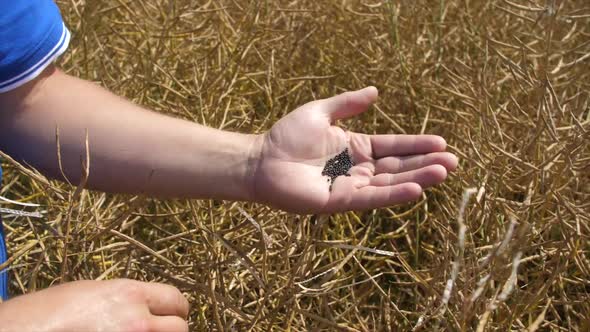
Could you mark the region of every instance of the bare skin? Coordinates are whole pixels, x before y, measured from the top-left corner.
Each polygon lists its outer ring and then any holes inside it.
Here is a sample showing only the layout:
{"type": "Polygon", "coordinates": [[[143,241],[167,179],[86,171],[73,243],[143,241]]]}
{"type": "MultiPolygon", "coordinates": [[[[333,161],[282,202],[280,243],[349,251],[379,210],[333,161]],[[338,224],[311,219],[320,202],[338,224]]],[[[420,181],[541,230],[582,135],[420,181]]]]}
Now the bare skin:
{"type": "MultiPolygon", "coordinates": [[[[64,180],[58,163],[56,133],[58,128],[63,172],[69,182],[78,183],[81,177],[81,157],[86,155],[85,138],[88,132],[90,150],[90,175],[87,188],[116,193],[139,193],[159,197],[210,198],[259,202],[294,213],[328,213],[341,211],[370,209],[404,203],[417,199],[425,188],[441,183],[457,165],[457,157],[445,151],[446,143],[442,137],[431,135],[371,135],[349,132],[335,126],[335,122],[367,111],[377,98],[377,89],[372,87],[305,104],[278,121],[268,132],[258,135],[248,135],[217,130],[148,111],[108,92],[96,85],[67,75],[50,66],[38,79],[8,93],[0,94],[0,150],[54,178],[64,180]],[[331,192],[327,177],[321,175],[324,163],[347,147],[356,165],[350,170],[351,177],[336,177],[331,192]]],[[[12,299],[0,305],[0,331],[143,331],[182,332],[188,330],[184,321],[189,306],[180,299],[180,291],[162,285],[120,280],[105,282],[74,282],[12,299]]]]}
{"type": "Polygon", "coordinates": [[[431,135],[369,135],[347,132],[332,124],[337,120],[354,116],[366,111],[377,98],[377,89],[372,87],[305,104],[278,121],[269,132],[257,136],[217,130],[145,110],[93,84],[70,76],[51,67],[37,80],[14,91],[0,95],[0,149],[54,178],[62,178],[57,156],[56,129],[59,129],[62,165],[65,175],[70,182],[77,184],[81,176],[80,160],[85,154],[85,135],[88,130],[90,151],[90,167],[89,188],[115,193],[140,193],[160,197],[208,198],[261,202],[290,212],[301,213],[326,213],[351,210],[364,210],[408,202],[419,197],[423,189],[442,182],[457,165],[456,156],[445,152],[446,143],[442,137],[431,135]],[[353,176],[336,178],[332,192],[321,172],[324,163],[348,145],[357,166],[351,172],[353,176]]]}
{"type": "Polygon", "coordinates": [[[141,332],[157,331],[166,332],[188,332],[187,318],[189,305],[184,296],[175,288],[166,284],[148,283],[122,279],[106,281],[76,281],[53,287],[28,295],[18,297],[0,305],[0,332],[25,331],[35,332],[96,331],[141,332]]]}
{"type": "Polygon", "coordinates": [[[368,135],[346,131],[333,125],[334,121],[357,115],[366,111],[377,98],[377,89],[370,87],[359,91],[349,92],[327,99],[315,101],[304,105],[277,122],[264,137],[262,151],[254,181],[256,200],[287,210],[301,213],[334,212],[353,210],[362,210],[404,203],[417,199],[421,194],[423,189],[443,182],[449,172],[457,167],[457,157],[445,151],[446,143],[442,137],[431,135],[368,135]],[[325,162],[330,158],[343,151],[348,146],[355,165],[350,171],[351,177],[337,177],[330,192],[326,177],[321,175],[325,162]]]}

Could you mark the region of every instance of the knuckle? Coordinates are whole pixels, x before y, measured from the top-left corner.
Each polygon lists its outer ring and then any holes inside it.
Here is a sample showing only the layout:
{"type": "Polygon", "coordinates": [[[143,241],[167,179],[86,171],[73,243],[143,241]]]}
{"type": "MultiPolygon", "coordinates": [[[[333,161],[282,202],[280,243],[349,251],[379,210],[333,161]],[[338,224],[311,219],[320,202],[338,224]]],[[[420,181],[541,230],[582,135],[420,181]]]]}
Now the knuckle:
{"type": "Polygon", "coordinates": [[[127,298],[132,299],[138,299],[140,300],[145,298],[144,288],[141,282],[128,279],[118,279],[114,280],[118,292],[123,295],[127,298]]]}
{"type": "Polygon", "coordinates": [[[146,287],[152,287],[154,291],[159,292],[160,297],[166,299],[166,301],[177,314],[186,316],[188,313],[189,304],[186,298],[179,289],[171,285],[162,283],[148,283],[146,287]]]}
{"type": "Polygon", "coordinates": [[[187,299],[184,295],[180,294],[180,307],[184,316],[188,316],[189,311],[190,309],[190,305],[187,299]]]}
{"type": "Polygon", "coordinates": [[[164,292],[164,294],[162,295],[175,296],[181,294],[179,290],[175,287],[171,285],[163,283],[157,283],[153,282],[155,283],[149,283],[148,286],[153,287],[158,289],[162,292],[164,292]]]}
{"type": "Polygon", "coordinates": [[[169,285],[170,293],[170,295],[174,297],[174,302],[178,311],[184,315],[188,314],[188,310],[189,306],[188,300],[186,298],[178,288],[169,285]]]}

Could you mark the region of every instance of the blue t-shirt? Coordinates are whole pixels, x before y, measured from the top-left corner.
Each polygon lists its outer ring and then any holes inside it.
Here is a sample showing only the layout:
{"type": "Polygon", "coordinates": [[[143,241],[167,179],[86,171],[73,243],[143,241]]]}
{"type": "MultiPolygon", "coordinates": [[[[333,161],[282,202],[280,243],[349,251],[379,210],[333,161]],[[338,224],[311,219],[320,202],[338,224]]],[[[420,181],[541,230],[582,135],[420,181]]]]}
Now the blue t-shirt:
{"type": "MultiPolygon", "coordinates": [[[[70,39],[70,34],[63,22],[59,9],[53,0],[0,0],[0,94],[12,90],[34,79],[61,54],[66,50],[70,39]]],[[[0,298],[4,299],[8,298],[7,287],[7,272],[3,269],[0,273],[0,298]]],[[[0,221],[0,265],[5,262],[7,258],[3,228],[0,221]]],[[[2,171],[0,166],[0,186],[2,178],[2,171]]]]}

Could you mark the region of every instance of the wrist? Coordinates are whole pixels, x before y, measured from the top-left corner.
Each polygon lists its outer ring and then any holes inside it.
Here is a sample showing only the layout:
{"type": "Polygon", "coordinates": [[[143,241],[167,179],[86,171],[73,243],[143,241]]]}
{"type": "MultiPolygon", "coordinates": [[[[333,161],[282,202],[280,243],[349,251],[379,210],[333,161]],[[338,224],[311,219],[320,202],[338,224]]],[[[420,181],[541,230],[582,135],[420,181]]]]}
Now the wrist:
{"type": "Polygon", "coordinates": [[[262,150],[265,138],[265,134],[257,134],[253,135],[247,135],[249,142],[247,151],[246,164],[243,174],[243,180],[246,196],[243,200],[253,202],[258,202],[257,187],[256,181],[260,163],[262,156],[262,150]]]}

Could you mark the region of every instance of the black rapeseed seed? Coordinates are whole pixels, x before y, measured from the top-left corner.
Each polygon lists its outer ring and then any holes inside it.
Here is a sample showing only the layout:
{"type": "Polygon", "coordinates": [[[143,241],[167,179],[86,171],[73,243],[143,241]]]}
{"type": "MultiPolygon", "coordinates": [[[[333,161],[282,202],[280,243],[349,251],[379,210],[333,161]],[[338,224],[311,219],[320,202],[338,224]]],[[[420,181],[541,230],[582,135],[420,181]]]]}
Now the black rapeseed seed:
{"type": "Polygon", "coordinates": [[[332,158],[327,161],[321,174],[329,177],[328,182],[330,182],[330,190],[332,189],[332,185],[338,176],[350,176],[349,171],[354,165],[354,163],[349,153],[348,152],[348,148],[347,148],[339,154],[332,158]]]}

